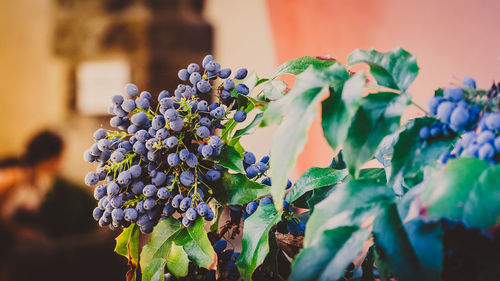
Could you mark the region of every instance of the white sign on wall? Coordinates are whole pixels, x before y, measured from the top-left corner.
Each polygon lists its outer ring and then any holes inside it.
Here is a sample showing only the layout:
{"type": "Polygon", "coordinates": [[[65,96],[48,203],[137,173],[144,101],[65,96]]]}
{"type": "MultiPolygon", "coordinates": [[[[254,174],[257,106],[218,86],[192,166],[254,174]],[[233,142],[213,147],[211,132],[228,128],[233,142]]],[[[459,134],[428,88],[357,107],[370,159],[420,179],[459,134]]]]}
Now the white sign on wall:
{"type": "Polygon", "coordinates": [[[103,115],[108,114],[108,109],[111,103],[112,96],[123,92],[123,88],[126,83],[130,82],[131,71],[129,63],[124,60],[111,60],[107,61],[94,61],[84,62],[78,65],[76,74],[77,78],[77,94],[76,105],[79,112],[86,115],[103,115]]]}

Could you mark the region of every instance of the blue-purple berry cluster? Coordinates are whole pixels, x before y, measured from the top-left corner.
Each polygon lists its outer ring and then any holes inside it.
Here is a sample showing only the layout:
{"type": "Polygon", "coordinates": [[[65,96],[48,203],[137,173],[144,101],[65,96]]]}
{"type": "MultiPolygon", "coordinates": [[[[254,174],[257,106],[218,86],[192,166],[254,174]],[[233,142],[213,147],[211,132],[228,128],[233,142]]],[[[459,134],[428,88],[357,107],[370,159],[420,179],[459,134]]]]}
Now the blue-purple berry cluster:
{"type": "Polygon", "coordinates": [[[202,68],[196,63],[192,63],[178,73],[179,78],[190,84],[179,84],[173,95],[165,90],[160,92],[157,97],[158,106],[153,109],[153,95],[146,91],[140,93],[136,85],[128,83],[125,87],[125,97],[121,95],[114,95],[109,111],[113,116],[110,120],[110,125],[118,131],[107,131],[101,128],[94,133],[94,144],[84,154],[84,160],[88,162],[98,162],[97,172],[88,172],[84,182],[89,186],[96,186],[93,193],[99,205],[94,209],[93,216],[102,227],[107,226],[113,229],[136,223],[143,233],[150,233],[159,220],[166,217],[175,216],[187,227],[191,226],[199,217],[209,221],[214,218],[214,213],[207,203],[211,200],[212,191],[210,183],[220,179],[224,168],[218,165],[213,159],[221,153],[224,143],[216,134],[216,130],[224,127],[223,123],[229,120],[229,115],[234,112],[233,119],[238,122],[243,122],[246,118],[246,112],[238,109],[236,97],[239,94],[248,95],[248,87],[241,82],[247,75],[247,69],[239,69],[233,78],[229,78],[231,70],[222,68],[209,54],[203,59],[202,68]],[[218,94],[219,102],[210,103],[206,101],[214,93],[218,94]]]}
{"type": "Polygon", "coordinates": [[[462,87],[453,86],[445,88],[443,92],[443,96],[435,96],[428,101],[429,113],[437,119],[435,123],[430,127],[425,127],[421,128],[419,135],[421,139],[428,141],[445,136],[459,135],[459,139],[450,153],[444,153],[440,158],[440,162],[444,164],[451,158],[462,157],[475,157],[489,162],[493,164],[500,162],[500,112],[498,112],[498,91],[487,91],[476,90],[476,84],[475,80],[469,77],[465,77],[462,81],[462,87]]]}

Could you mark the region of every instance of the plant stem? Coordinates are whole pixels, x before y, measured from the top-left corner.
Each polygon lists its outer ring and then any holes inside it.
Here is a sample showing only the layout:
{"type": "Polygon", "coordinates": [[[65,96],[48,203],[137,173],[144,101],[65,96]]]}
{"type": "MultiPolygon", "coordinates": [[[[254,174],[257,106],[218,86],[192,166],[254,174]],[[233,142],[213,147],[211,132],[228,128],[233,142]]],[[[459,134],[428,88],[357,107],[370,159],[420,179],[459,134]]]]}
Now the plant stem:
{"type": "Polygon", "coordinates": [[[416,103],[412,100],[411,103],[413,105],[416,107],[428,116],[430,116],[430,114],[422,107],[416,103]]]}

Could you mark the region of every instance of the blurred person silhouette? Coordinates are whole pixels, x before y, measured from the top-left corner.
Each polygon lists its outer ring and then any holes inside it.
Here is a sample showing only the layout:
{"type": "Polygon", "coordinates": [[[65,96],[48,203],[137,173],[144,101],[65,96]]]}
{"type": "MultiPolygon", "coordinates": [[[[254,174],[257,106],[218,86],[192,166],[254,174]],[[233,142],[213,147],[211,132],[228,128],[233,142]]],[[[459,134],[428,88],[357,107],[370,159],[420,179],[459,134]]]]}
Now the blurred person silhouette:
{"type": "Polygon", "coordinates": [[[60,177],[58,173],[63,164],[64,142],[61,136],[51,131],[45,130],[35,135],[28,143],[23,154],[18,157],[10,157],[0,161],[0,281],[49,280],[53,281],[64,280],[82,281],[86,280],[121,280],[128,267],[122,258],[113,253],[114,243],[110,236],[117,234],[96,231],[96,224],[92,218],[92,210],[95,206],[95,201],[87,190],[60,177]],[[80,271],[80,274],[74,275],[84,264],[93,270],[80,271]]]}
{"type": "Polygon", "coordinates": [[[15,218],[19,213],[33,213],[37,211],[40,206],[45,195],[49,190],[54,181],[55,175],[59,170],[61,166],[64,146],[62,138],[58,135],[50,131],[42,131],[33,137],[27,144],[26,150],[22,156],[18,158],[13,157],[0,161],[0,230],[1,240],[10,240],[8,234],[22,237],[33,237],[34,233],[31,227],[26,227],[18,222],[15,218]]]}

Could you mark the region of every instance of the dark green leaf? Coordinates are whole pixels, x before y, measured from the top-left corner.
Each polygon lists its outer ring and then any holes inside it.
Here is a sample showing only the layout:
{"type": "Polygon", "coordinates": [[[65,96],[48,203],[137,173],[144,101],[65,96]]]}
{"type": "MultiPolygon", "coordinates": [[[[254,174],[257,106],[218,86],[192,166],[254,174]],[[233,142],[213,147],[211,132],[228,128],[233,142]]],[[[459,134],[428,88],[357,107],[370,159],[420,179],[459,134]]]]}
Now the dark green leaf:
{"type": "Polygon", "coordinates": [[[276,100],[281,98],[285,95],[285,91],[287,87],[287,85],[284,81],[278,80],[273,80],[265,85],[262,90],[263,96],[268,99],[272,100],[276,100]]]}
{"type": "Polygon", "coordinates": [[[406,94],[398,94],[390,92],[382,92],[375,94],[371,94],[364,98],[361,106],[356,113],[347,134],[347,137],[343,145],[344,159],[351,174],[357,176],[360,167],[374,156],[380,143],[387,135],[391,134],[399,128],[401,115],[407,106],[409,101],[409,96],[406,94]]]}
{"type": "Polygon", "coordinates": [[[496,225],[500,220],[500,205],[498,204],[500,196],[500,191],[498,183],[500,182],[500,175],[498,166],[491,166],[487,162],[474,158],[460,158],[450,160],[444,168],[429,179],[425,181],[421,197],[423,206],[427,208],[427,216],[434,218],[438,218],[445,217],[462,221],[471,227],[476,227],[487,228],[496,225]]]}
{"type": "Polygon", "coordinates": [[[270,192],[270,187],[250,180],[245,175],[241,174],[231,174],[223,171],[222,179],[217,183],[217,188],[214,188],[214,196],[220,203],[225,205],[229,204],[240,205],[247,203],[267,194],[270,192]]]}
{"type": "Polygon", "coordinates": [[[243,157],[242,156],[234,147],[227,145],[225,145],[222,149],[221,154],[218,156],[213,158],[215,159],[219,165],[220,165],[233,171],[241,173],[244,173],[243,161],[243,157]]]}
{"type": "Polygon", "coordinates": [[[362,264],[362,269],[363,275],[362,273],[361,281],[375,281],[375,277],[373,273],[375,259],[374,254],[374,246],[371,246],[368,251],[364,260],[362,264]]]}
{"type": "Polygon", "coordinates": [[[307,246],[314,242],[323,230],[340,226],[353,225],[361,225],[367,218],[376,214],[380,205],[393,200],[394,196],[392,190],[385,185],[381,185],[365,180],[353,180],[343,183],[337,186],[334,191],[330,193],[328,197],[316,205],[312,214],[306,226],[306,231],[303,245],[307,246]]]}
{"type": "Polygon", "coordinates": [[[252,134],[255,132],[263,117],[263,113],[258,113],[254,118],[250,124],[249,124],[245,127],[241,129],[236,131],[234,135],[229,142],[230,145],[232,145],[239,140],[242,136],[252,134]]]}
{"type": "Polygon", "coordinates": [[[172,218],[168,218],[160,221],[155,227],[148,243],[142,249],[140,257],[140,263],[142,271],[142,276],[143,280],[164,280],[164,268],[171,250],[173,238],[181,228],[180,222],[172,218]]]}
{"type": "Polygon", "coordinates": [[[269,252],[269,231],[273,225],[281,220],[281,212],[277,212],[272,204],[265,205],[262,205],[249,217],[245,220],[242,241],[242,250],[236,264],[243,279],[246,280],[252,280],[251,277],[254,271],[264,260],[269,252]]]}
{"type": "Polygon", "coordinates": [[[303,195],[307,192],[315,189],[335,184],[343,180],[348,174],[346,170],[337,170],[329,168],[323,168],[313,167],[306,171],[295,183],[291,191],[287,197],[287,202],[293,202],[303,195]]]}
{"type": "Polygon", "coordinates": [[[442,245],[441,241],[442,233],[440,223],[425,223],[419,220],[413,220],[404,225],[399,215],[395,204],[391,203],[386,205],[382,213],[376,217],[373,223],[373,231],[374,241],[377,247],[379,263],[383,263],[386,268],[399,280],[439,280],[440,271],[442,262],[442,245]]]}
{"type": "Polygon", "coordinates": [[[333,229],[324,231],[315,244],[312,244],[302,250],[293,262],[292,273],[289,279],[290,281],[298,280],[302,281],[311,280],[336,280],[342,277],[345,273],[345,269],[352,261],[356,259],[363,249],[364,243],[369,237],[370,232],[367,228],[361,229],[356,226],[344,226],[333,229]]]}
{"type": "Polygon", "coordinates": [[[188,269],[189,261],[188,256],[183,249],[183,247],[173,244],[170,253],[168,257],[167,267],[170,273],[177,277],[184,277],[188,275],[188,269]]]}
{"type": "Polygon", "coordinates": [[[423,167],[436,163],[436,161],[443,152],[447,152],[449,148],[454,142],[456,137],[441,137],[441,138],[429,141],[422,141],[419,136],[419,132],[422,127],[429,127],[437,120],[427,117],[409,120],[404,126],[405,129],[399,134],[398,139],[394,147],[391,163],[391,182],[394,182],[400,178],[413,177],[419,173],[423,167]]]}
{"type": "Polygon", "coordinates": [[[359,174],[359,178],[360,180],[364,180],[368,182],[371,182],[375,184],[385,184],[387,183],[387,179],[386,175],[385,170],[384,168],[368,168],[366,169],[361,169],[359,174]]]}
{"type": "Polygon", "coordinates": [[[341,170],[346,168],[346,165],[343,159],[342,150],[339,150],[338,154],[333,158],[331,163],[329,167],[337,170],[341,170]]]}
{"type": "Polygon", "coordinates": [[[213,268],[216,263],[216,255],[204,229],[204,223],[205,223],[203,219],[198,219],[192,227],[182,229],[174,238],[174,242],[175,244],[183,247],[184,252],[188,255],[189,259],[195,262],[198,266],[206,268],[213,268]]]}
{"type": "Polygon", "coordinates": [[[328,98],[322,102],[322,123],[323,133],[330,146],[334,149],[345,140],[352,119],[360,105],[361,98],[365,84],[365,77],[361,71],[350,77],[348,73],[344,71],[337,81],[346,83],[340,86],[334,87],[330,86],[330,94],[328,98]]]}
{"type": "Polygon", "coordinates": [[[307,199],[307,208],[312,212],[313,212],[315,205],[322,201],[323,200],[327,197],[335,190],[336,186],[337,185],[331,185],[333,186],[328,186],[321,188],[316,189],[312,191],[312,193],[307,199]]]}
{"type": "Polygon", "coordinates": [[[332,65],[337,62],[334,60],[324,60],[313,57],[308,56],[304,56],[293,60],[288,61],[279,66],[276,70],[271,77],[271,79],[283,74],[290,74],[297,75],[305,71],[308,67],[313,66],[318,69],[324,68],[328,67],[332,65]]]}
{"type": "Polygon", "coordinates": [[[419,69],[415,57],[401,48],[397,48],[387,53],[381,53],[373,49],[367,50],[363,50],[357,49],[348,56],[348,65],[353,65],[361,63],[369,64],[371,73],[377,81],[379,85],[398,90],[405,91],[417,76],[419,69]]]}
{"type": "Polygon", "coordinates": [[[138,262],[139,258],[139,234],[140,234],[138,225],[133,224],[128,227],[124,229],[122,233],[115,239],[116,241],[115,252],[123,256],[132,261],[133,265],[136,266],[138,262]]]}

